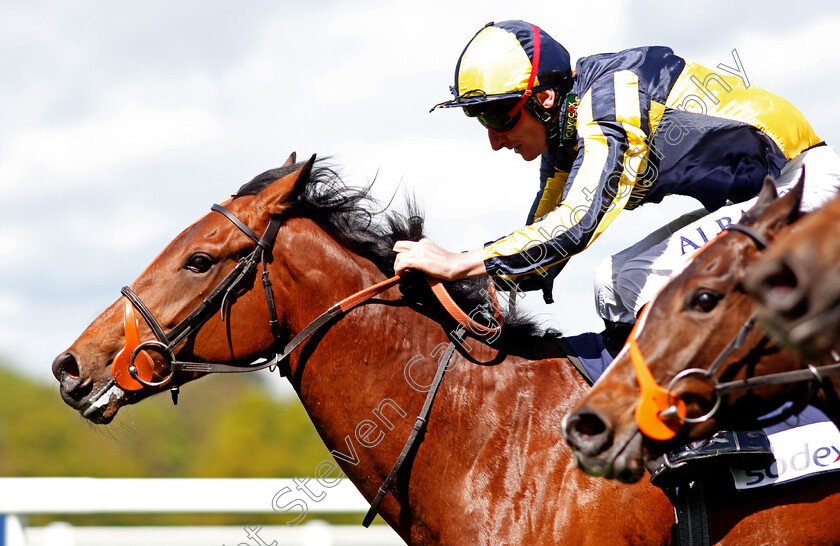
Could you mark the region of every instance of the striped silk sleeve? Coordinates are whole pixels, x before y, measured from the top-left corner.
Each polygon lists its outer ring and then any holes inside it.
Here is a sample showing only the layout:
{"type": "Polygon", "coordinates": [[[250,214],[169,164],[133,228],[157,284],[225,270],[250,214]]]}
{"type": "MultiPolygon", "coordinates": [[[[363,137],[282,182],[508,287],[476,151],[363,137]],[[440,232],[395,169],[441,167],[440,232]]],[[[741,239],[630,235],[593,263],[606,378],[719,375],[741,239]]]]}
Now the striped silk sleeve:
{"type": "MultiPolygon", "coordinates": [[[[548,269],[559,266],[571,256],[587,248],[626,205],[641,169],[643,174],[649,150],[646,143],[648,122],[647,111],[639,92],[638,78],[633,72],[625,70],[613,74],[594,83],[583,96],[579,104],[577,129],[579,152],[566,182],[566,196],[535,223],[484,246],[484,262],[489,274],[518,282],[536,275],[546,276],[548,269]]],[[[535,209],[537,216],[543,209],[542,200],[535,209]]]]}
{"type": "Polygon", "coordinates": [[[569,173],[557,168],[552,165],[549,165],[541,168],[541,189],[530,212],[527,223],[531,224],[547,214],[556,207],[558,206],[561,201],[569,173]]]}

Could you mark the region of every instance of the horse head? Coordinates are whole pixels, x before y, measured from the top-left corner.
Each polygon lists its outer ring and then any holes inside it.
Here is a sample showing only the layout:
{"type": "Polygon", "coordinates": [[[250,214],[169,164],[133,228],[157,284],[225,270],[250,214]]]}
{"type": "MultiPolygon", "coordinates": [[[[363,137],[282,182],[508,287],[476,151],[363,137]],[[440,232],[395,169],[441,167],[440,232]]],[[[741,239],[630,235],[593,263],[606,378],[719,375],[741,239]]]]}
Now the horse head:
{"type": "Polygon", "coordinates": [[[786,195],[778,199],[773,179],[766,179],[755,206],[744,215],[738,225],[729,228],[697,253],[682,271],[674,275],[641,313],[627,344],[592,389],[564,419],[563,435],[575,452],[579,467],[590,473],[633,483],[642,477],[647,460],[692,439],[704,437],[721,428],[742,428],[782,403],[780,396],[792,387],[777,386],[719,396],[714,388],[717,381],[730,381],[800,366],[798,358],[777,346],[760,327],[752,327],[753,301],[741,286],[747,266],[758,258],[761,247],[798,216],[803,179],[786,195]]]}
{"type": "MultiPolygon", "coordinates": [[[[164,332],[170,332],[186,319],[255,248],[255,241],[225,215],[213,210],[186,229],[171,242],[124,292],[133,294],[148,311],[148,316],[136,326],[127,319],[135,310],[122,297],[95,319],[70,348],[55,359],[52,367],[64,401],[88,419],[98,423],[110,422],[121,406],[135,403],[172,385],[163,381],[169,374],[163,351],[141,351],[138,355],[148,362],[148,381],[144,386],[130,379],[122,381],[115,380],[114,363],[130,358],[131,349],[126,355],[127,341],[132,334],[148,341],[161,337],[153,332],[154,323],[164,332]]],[[[177,347],[178,357],[212,362],[249,361],[268,350],[274,342],[270,330],[253,332],[248,326],[256,313],[268,319],[268,310],[259,290],[250,290],[254,282],[254,277],[231,280],[224,302],[218,301],[219,309],[207,309],[188,336],[177,347]]],[[[243,187],[222,206],[254,232],[262,232],[273,218],[281,216],[291,205],[307,183],[315,158],[301,165],[294,165],[294,153],[283,167],[264,173],[243,187]]],[[[199,373],[178,374],[176,383],[181,384],[199,377],[199,373]]],[[[276,284],[281,290],[286,283],[280,278],[276,284]]],[[[285,309],[277,310],[283,323],[285,309]]],[[[281,270],[280,275],[295,273],[281,270]]]]}
{"type": "Polygon", "coordinates": [[[744,284],[748,292],[756,298],[759,318],[773,334],[797,351],[802,357],[819,362],[832,360],[832,351],[840,351],[840,197],[836,197],[821,209],[810,214],[797,223],[795,228],[782,233],[771,247],[748,269],[744,284]]]}

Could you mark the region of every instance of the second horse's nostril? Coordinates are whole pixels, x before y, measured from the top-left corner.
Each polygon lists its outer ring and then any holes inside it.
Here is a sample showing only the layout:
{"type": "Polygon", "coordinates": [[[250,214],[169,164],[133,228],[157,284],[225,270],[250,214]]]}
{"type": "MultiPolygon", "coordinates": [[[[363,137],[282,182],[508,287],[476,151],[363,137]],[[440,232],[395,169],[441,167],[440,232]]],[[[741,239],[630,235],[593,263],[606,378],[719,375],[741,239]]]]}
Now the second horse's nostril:
{"type": "Polygon", "coordinates": [[[567,441],[576,451],[585,456],[594,456],[601,453],[612,445],[613,436],[610,427],[595,412],[580,410],[569,415],[564,419],[563,428],[563,434],[567,441]]]}
{"type": "Polygon", "coordinates": [[[780,295],[785,295],[796,289],[797,283],[797,279],[795,274],[791,268],[783,261],[779,261],[777,265],[771,273],[766,276],[762,283],[763,287],[769,291],[774,291],[780,295]]]}
{"type": "Polygon", "coordinates": [[[591,437],[593,436],[597,436],[605,432],[606,427],[603,421],[595,415],[590,413],[584,413],[577,416],[573,426],[578,435],[591,437]]]}
{"type": "Polygon", "coordinates": [[[761,282],[761,289],[764,301],[767,306],[777,312],[792,318],[803,316],[807,313],[808,302],[801,288],[801,277],[787,259],[779,259],[761,282]]]}

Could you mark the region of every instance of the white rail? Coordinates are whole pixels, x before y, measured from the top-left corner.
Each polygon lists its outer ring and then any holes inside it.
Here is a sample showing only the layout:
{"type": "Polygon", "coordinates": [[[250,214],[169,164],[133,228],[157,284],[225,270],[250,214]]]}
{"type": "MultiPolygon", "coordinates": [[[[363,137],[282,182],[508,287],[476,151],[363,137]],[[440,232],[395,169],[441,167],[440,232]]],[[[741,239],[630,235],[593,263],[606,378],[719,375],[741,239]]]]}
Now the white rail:
{"type": "Polygon", "coordinates": [[[273,498],[287,488],[277,502],[281,507],[296,499],[306,504],[310,513],[366,512],[370,506],[349,480],[343,479],[328,488],[314,478],[306,482],[296,479],[170,478],[0,478],[0,514],[78,514],[101,513],[273,513],[273,498]]]}
{"type": "Polygon", "coordinates": [[[370,505],[348,480],[284,479],[148,478],[60,478],[0,478],[0,515],[0,542],[0,546],[95,546],[119,544],[125,546],[166,545],[261,546],[260,539],[268,546],[302,545],[307,546],[397,545],[403,543],[391,529],[379,525],[365,530],[361,525],[332,527],[320,521],[303,522],[303,515],[336,513],[365,513],[370,505]],[[260,526],[259,539],[254,531],[259,521],[249,530],[244,527],[73,527],[65,523],[57,523],[41,528],[25,528],[26,516],[37,514],[72,514],[229,513],[272,514],[278,512],[288,514],[289,522],[302,521],[301,525],[260,526]]]}

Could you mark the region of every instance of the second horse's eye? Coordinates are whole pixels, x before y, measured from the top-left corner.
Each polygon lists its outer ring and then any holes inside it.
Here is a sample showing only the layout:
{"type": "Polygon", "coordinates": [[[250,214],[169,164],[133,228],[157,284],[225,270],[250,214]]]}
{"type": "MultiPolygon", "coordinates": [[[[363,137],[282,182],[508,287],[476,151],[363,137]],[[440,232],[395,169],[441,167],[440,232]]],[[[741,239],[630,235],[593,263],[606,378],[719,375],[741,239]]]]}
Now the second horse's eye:
{"type": "Polygon", "coordinates": [[[209,270],[214,263],[214,260],[206,254],[200,253],[196,253],[190,257],[184,266],[185,269],[198,273],[203,273],[209,270]]]}
{"type": "Polygon", "coordinates": [[[700,290],[692,297],[689,303],[689,307],[692,309],[703,312],[709,312],[715,308],[720,300],[720,295],[709,290],[700,290]]]}

